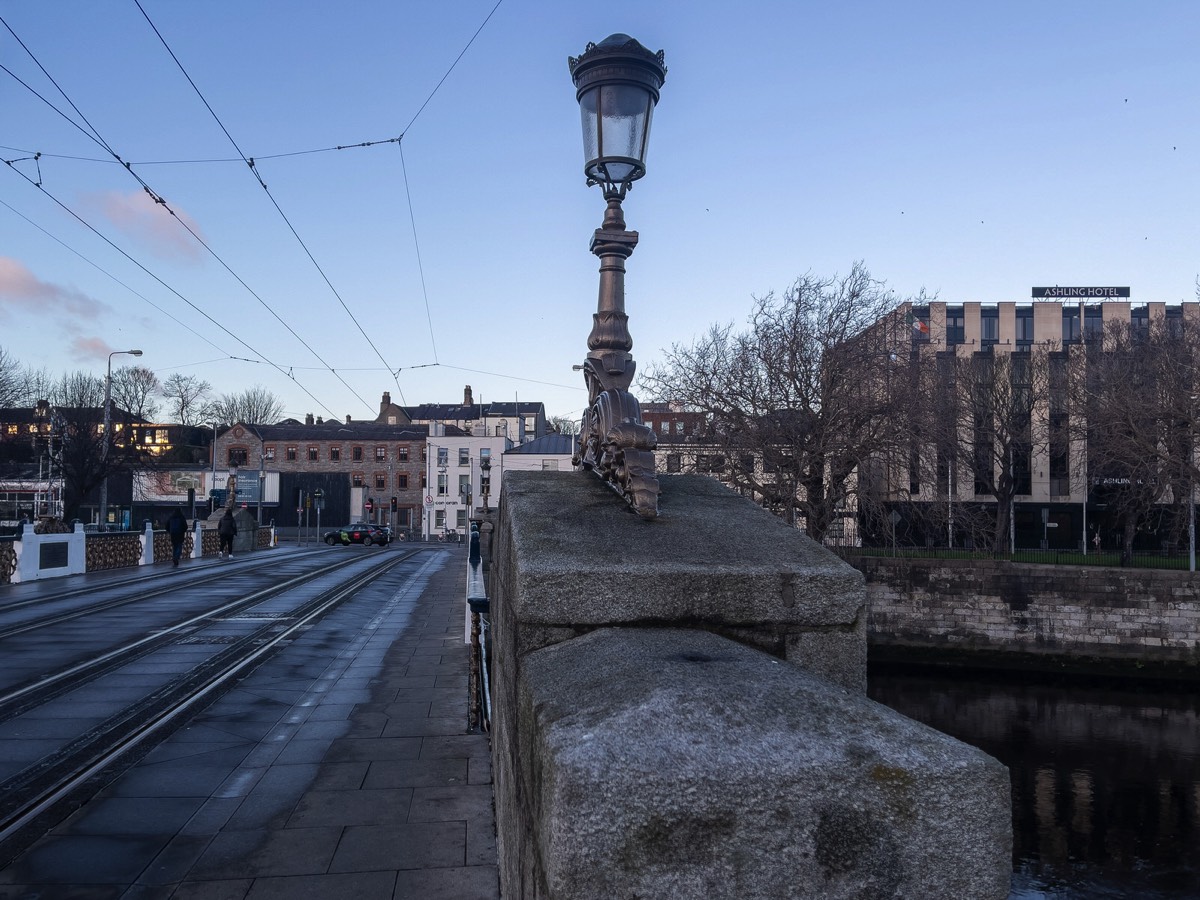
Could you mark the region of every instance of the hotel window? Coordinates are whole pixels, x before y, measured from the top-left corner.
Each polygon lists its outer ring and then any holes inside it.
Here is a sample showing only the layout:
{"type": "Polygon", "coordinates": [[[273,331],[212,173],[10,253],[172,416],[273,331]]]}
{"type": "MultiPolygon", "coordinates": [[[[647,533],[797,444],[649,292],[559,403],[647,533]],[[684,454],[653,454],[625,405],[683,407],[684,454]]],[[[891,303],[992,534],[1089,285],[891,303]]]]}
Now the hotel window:
{"type": "Polygon", "coordinates": [[[329,448],[329,457],[331,461],[340,461],[341,453],[341,448],[336,446],[329,448]]]}
{"type": "Polygon", "coordinates": [[[386,490],[386,483],[387,479],[385,474],[381,473],[376,473],[374,477],[375,487],[378,490],[386,490]]]}
{"type": "Polygon", "coordinates": [[[361,473],[354,473],[352,476],[352,485],[355,487],[364,487],[364,475],[361,473]]]}
{"type": "Polygon", "coordinates": [[[470,464],[469,448],[465,447],[460,447],[458,451],[458,466],[469,466],[470,464]]]}
{"type": "Polygon", "coordinates": [[[387,448],[383,446],[377,446],[375,449],[375,461],[387,461],[387,448]]]}
{"type": "Polygon", "coordinates": [[[1081,340],[1082,334],[1080,311],[1076,305],[1062,308],[1062,340],[1063,344],[1077,343],[1081,340]]]}
{"type": "Polygon", "coordinates": [[[288,461],[296,461],[298,450],[296,446],[287,446],[285,452],[285,459],[288,461]]]}
{"type": "Polygon", "coordinates": [[[356,446],[352,448],[352,461],[362,461],[363,457],[363,448],[360,446],[356,446]]]}
{"type": "Polygon", "coordinates": [[[319,448],[316,446],[309,446],[307,449],[307,457],[308,461],[319,461],[319,448]]]}
{"type": "Polygon", "coordinates": [[[445,473],[438,474],[437,489],[437,494],[440,496],[446,496],[448,492],[448,477],[445,473]]]}
{"type": "Polygon", "coordinates": [[[1085,342],[1093,342],[1101,340],[1104,328],[1103,323],[1103,311],[1101,306],[1084,306],[1083,334],[1085,342]]]}
{"type": "Polygon", "coordinates": [[[276,449],[274,445],[269,445],[264,448],[264,459],[267,461],[275,461],[276,449]]]}
{"type": "Polygon", "coordinates": [[[1033,343],[1034,339],[1034,324],[1033,311],[1032,307],[1025,307],[1016,309],[1016,343],[1019,345],[1028,345],[1033,343]]]}
{"type": "Polygon", "coordinates": [[[981,309],[981,343],[985,346],[996,344],[999,340],[999,320],[997,308],[981,309]]]}
{"type": "Polygon", "coordinates": [[[435,529],[445,529],[445,509],[439,509],[435,510],[434,523],[435,529]]]}
{"type": "Polygon", "coordinates": [[[407,462],[409,458],[409,448],[406,446],[400,446],[397,450],[397,459],[401,462],[407,462]]]}
{"type": "Polygon", "coordinates": [[[459,474],[458,492],[460,496],[465,496],[472,493],[471,478],[470,474],[459,474]]]}
{"type": "Polygon", "coordinates": [[[1149,311],[1147,307],[1143,307],[1131,310],[1131,333],[1134,341],[1141,342],[1148,340],[1149,336],[1149,311]]]}
{"type": "Polygon", "coordinates": [[[437,461],[436,463],[438,467],[446,467],[448,464],[448,448],[444,447],[437,447],[437,461]]]}
{"type": "Polygon", "coordinates": [[[965,342],[965,317],[962,307],[947,307],[946,314],[946,340],[948,345],[957,345],[965,342]]]}
{"type": "Polygon", "coordinates": [[[246,465],[248,453],[246,448],[229,448],[228,453],[228,465],[235,466],[241,467],[246,465]]]}
{"type": "Polygon", "coordinates": [[[408,474],[399,474],[397,477],[397,488],[400,490],[408,490],[408,474]]]}
{"type": "Polygon", "coordinates": [[[681,458],[679,454],[668,454],[666,458],[666,471],[669,473],[679,473],[681,470],[681,458]]]}
{"type": "Polygon", "coordinates": [[[459,529],[465,529],[467,526],[467,510],[463,509],[458,509],[456,512],[456,524],[459,529]]]}

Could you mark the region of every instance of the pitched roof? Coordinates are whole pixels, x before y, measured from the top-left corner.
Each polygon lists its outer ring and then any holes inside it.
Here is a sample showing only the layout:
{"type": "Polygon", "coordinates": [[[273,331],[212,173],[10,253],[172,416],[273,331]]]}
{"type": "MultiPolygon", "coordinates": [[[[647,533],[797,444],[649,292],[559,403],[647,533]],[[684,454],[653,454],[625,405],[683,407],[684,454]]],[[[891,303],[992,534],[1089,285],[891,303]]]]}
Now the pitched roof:
{"type": "MultiPolygon", "coordinates": [[[[334,440],[357,441],[425,441],[429,435],[429,425],[389,425],[372,421],[353,421],[349,423],[330,420],[321,424],[300,424],[252,425],[241,423],[242,427],[263,441],[325,441],[334,440]]],[[[447,426],[447,432],[460,435],[466,434],[453,426],[447,426]]],[[[223,437],[234,426],[227,426],[220,432],[223,437]]]]}
{"type": "Polygon", "coordinates": [[[551,433],[526,443],[514,447],[506,451],[504,455],[515,454],[560,455],[573,455],[578,445],[578,437],[574,435],[551,433]]]}

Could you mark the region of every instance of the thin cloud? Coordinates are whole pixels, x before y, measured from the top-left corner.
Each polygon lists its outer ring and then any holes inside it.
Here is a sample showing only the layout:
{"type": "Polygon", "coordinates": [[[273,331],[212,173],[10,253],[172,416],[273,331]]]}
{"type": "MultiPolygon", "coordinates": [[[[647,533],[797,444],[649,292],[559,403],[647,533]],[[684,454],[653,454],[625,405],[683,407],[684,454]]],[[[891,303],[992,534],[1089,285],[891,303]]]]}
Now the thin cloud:
{"type": "Polygon", "coordinates": [[[180,261],[197,261],[202,255],[201,245],[179,224],[184,222],[197,236],[204,237],[197,222],[172,202],[169,212],[165,206],[158,204],[144,191],[125,194],[114,191],[86,195],[83,200],[87,206],[100,214],[122,233],[134,239],[159,258],[180,261]]]}
{"type": "Polygon", "coordinates": [[[73,356],[79,358],[107,359],[112,350],[108,343],[99,338],[76,337],[70,344],[73,356]]]}
{"type": "Polygon", "coordinates": [[[39,280],[29,269],[16,259],[0,256],[0,315],[16,312],[36,312],[43,315],[65,314],[74,318],[95,319],[111,310],[107,305],[76,289],[39,280]]]}

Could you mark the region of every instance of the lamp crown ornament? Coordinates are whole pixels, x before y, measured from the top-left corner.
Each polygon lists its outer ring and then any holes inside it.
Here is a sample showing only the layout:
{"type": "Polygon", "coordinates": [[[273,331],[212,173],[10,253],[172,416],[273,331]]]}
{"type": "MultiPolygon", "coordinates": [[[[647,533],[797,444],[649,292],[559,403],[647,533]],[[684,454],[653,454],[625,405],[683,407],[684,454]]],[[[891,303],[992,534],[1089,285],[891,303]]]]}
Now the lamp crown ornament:
{"type": "Polygon", "coordinates": [[[602,185],[607,206],[601,227],[594,232],[590,249],[601,261],[598,305],[588,343],[589,351],[582,367],[590,401],[583,418],[577,463],[592,471],[622,495],[638,515],[647,520],[656,519],[659,484],[654,471],[655,432],[642,422],[638,400],[629,390],[636,368],[631,352],[633,342],[624,305],[625,260],[635,251],[638,233],[626,230],[621,204],[633,181],[643,177],[652,116],[666,75],[663,50],[654,53],[626,34],[616,33],[597,44],[589,43],[581,56],[568,58],[581,114],[587,185],[602,185]]]}
{"type": "Polygon", "coordinates": [[[606,192],[617,191],[623,197],[633,182],[645,175],[645,158],[653,111],[666,76],[663,50],[653,53],[629,35],[617,32],[598,43],[589,43],[580,57],[569,57],[568,61],[581,112],[585,151],[585,173],[588,185],[603,184],[606,192]]]}

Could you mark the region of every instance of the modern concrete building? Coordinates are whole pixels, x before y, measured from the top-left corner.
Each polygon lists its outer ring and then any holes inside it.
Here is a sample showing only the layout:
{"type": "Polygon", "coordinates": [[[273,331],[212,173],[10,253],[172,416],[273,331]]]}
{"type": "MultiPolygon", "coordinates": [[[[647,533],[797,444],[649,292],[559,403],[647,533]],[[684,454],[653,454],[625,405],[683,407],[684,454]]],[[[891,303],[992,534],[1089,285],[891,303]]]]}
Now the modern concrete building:
{"type": "MultiPolygon", "coordinates": [[[[905,304],[879,325],[878,339],[894,361],[895,377],[913,378],[914,369],[929,374],[953,361],[1006,354],[1026,354],[1048,368],[1049,375],[1028,381],[1039,396],[1033,397],[1030,432],[1036,436],[1023,451],[1019,447],[1009,461],[1016,481],[1012,536],[1015,546],[1078,549],[1092,539],[1104,512],[1095,492],[1095,471],[1089,476],[1079,411],[1069,406],[1064,381],[1076,367],[1085,365],[1087,347],[1103,347],[1106,332],[1117,323],[1130,328],[1133,335],[1148,334],[1153,322],[1200,324],[1200,304],[1191,301],[1175,304],[1130,302],[1128,288],[1035,288],[1031,302],[905,304]]],[[[868,488],[883,493],[885,502],[893,504],[891,528],[909,529],[908,540],[945,544],[957,511],[995,503],[976,467],[994,464],[987,453],[958,454],[952,465],[931,446],[921,445],[901,460],[894,459],[873,468],[868,488]],[[928,534],[908,522],[905,504],[943,509],[949,522],[937,536],[928,534]]],[[[932,395],[923,399],[933,409],[949,399],[932,395]]]]}

